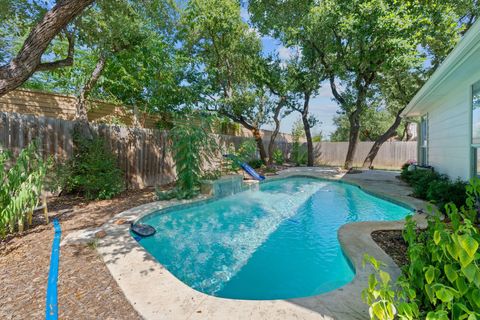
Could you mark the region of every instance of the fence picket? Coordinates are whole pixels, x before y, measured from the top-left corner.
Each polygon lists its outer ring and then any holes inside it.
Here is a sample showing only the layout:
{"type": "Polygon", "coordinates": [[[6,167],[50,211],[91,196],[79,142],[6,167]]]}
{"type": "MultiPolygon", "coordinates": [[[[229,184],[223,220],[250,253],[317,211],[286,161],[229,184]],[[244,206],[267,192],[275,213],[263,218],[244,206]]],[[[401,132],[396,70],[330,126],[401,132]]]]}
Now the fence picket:
{"type": "MultiPolygon", "coordinates": [[[[168,145],[168,133],[160,130],[122,127],[111,125],[97,125],[92,128],[106,140],[106,144],[116,156],[118,165],[124,172],[129,188],[140,188],[165,184],[174,181],[176,175],[172,157],[168,145]]],[[[28,115],[0,112],[0,146],[18,153],[19,150],[33,140],[38,139],[40,143],[40,150],[45,157],[50,155],[59,160],[65,160],[73,155],[73,143],[72,139],[73,121],[28,115]]],[[[379,168],[398,168],[408,160],[416,158],[416,142],[387,142],[382,146],[373,165],[379,168]]],[[[343,165],[348,145],[346,142],[321,142],[314,145],[316,163],[322,165],[339,166],[343,165]]],[[[222,136],[217,136],[218,146],[217,156],[221,158],[223,152],[227,151],[230,143],[238,147],[247,137],[222,136]]],[[[373,142],[360,142],[354,162],[356,166],[360,166],[373,142]]],[[[291,148],[291,144],[280,139],[276,145],[287,157],[291,148]]],[[[205,169],[218,169],[220,159],[213,159],[212,164],[205,169]]]]}

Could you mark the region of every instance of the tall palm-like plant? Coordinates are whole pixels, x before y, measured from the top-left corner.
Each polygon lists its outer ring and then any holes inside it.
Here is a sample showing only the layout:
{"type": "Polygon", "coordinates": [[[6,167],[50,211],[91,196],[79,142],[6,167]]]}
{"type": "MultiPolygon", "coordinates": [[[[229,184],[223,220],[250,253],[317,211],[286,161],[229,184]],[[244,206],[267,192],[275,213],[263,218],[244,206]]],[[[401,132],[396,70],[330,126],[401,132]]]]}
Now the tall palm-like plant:
{"type": "Polygon", "coordinates": [[[15,162],[8,170],[6,165],[13,160],[12,154],[7,151],[0,151],[0,237],[4,237],[6,234],[18,231],[22,232],[24,228],[32,223],[32,213],[34,209],[38,204],[40,195],[44,184],[48,164],[42,158],[38,151],[36,143],[32,143],[22,150],[15,162]]]}
{"type": "Polygon", "coordinates": [[[177,198],[190,198],[194,196],[198,193],[200,181],[204,164],[209,163],[212,156],[213,147],[217,144],[211,135],[210,120],[208,117],[195,117],[191,115],[183,115],[174,121],[174,125],[170,132],[172,151],[177,173],[177,187],[176,194],[177,198]]]}

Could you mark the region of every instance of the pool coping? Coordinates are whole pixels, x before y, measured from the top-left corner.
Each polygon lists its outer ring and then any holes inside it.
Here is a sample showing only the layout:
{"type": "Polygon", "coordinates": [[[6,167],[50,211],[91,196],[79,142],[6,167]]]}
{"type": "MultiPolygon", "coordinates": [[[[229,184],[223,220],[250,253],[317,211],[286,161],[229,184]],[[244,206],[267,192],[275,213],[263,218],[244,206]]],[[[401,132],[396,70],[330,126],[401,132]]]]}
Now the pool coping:
{"type": "MultiPolygon", "coordinates": [[[[195,200],[183,201],[175,200],[149,203],[120,213],[107,222],[102,228],[106,231],[106,236],[98,241],[97,249],[127,299],[141,316],[146,319],[293,319],[368,319],[368,307],[361,301],[361,292],[367,285],[368,277],[372,271],[371,267],[362,268],[362,262],[365,252],[386,263],[385,270],[395,278],[400,275],[400,270],[393,261],[372,239],[371,232],[378,230],[401,230],[405,221],[373,222],[359,222],[342,225],[337,234],[343,251],[355,268],[355,276],[351,282],[335,290],[311,297],[283,300],[240,300],[219,298],[196,291],[176,278],[156,260],[130,235],[128,222],[137,220],[155,211],[181,205],[205,201],[210,197],[201,197],[195,200]]],[[[395,199],[393,194],[375,192],[367,186],[350,181],[342,181],[343,174],[329,176],[316,168],[294,168],[297,170],[288,170],[268,179],[273,180],[296,176],[304,176],[336,181],[353,185],[373,195],[413,209],[424,209],[423,203],[407,199],[395,199]]],[[[424,215],[413,216],[421,225],[425,223],[424,215]]]]}

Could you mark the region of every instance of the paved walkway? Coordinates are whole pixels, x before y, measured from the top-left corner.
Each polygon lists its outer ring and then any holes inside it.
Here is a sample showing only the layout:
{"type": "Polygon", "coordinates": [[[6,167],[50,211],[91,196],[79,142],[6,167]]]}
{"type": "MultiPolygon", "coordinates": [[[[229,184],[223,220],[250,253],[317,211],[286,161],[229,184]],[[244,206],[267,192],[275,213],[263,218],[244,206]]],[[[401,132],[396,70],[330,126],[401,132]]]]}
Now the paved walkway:
{"type": "Polygon", "coordinates": [[[360,173],[351,174],[347,174],[342,177],[341,180],[355,184],[363,188],[364,189],[386,197],[391,198],[410,205],[418,209],[422,209],[426,211],[426,202],[411,196],[412,190],[410,186],[398,178],[400,173],[396,171],[368,170],[370,171],[364,171],[360,173]]]}

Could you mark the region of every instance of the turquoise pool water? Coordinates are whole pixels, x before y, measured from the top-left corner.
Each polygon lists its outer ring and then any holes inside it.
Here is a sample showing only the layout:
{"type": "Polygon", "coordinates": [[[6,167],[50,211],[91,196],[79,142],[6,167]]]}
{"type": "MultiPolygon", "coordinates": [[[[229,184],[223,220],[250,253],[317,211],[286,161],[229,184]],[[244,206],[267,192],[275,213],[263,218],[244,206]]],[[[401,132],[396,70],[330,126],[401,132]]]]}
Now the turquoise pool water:
{"type": "Polygon", "coordinates": [[[156,212],[143,218],[141,222],[154,226],[158,232],[153,236],[139,240],[140,244],[174,275],[192,288],[211,295],[228,298],[259,300],[264,299],[281,299],[310,296],[330,291],[345,285],[353,279],[354,271],[341,249],[337,236],[338,227],[350,222],[380,220],[398,220],[404,218],[411,210],[373,196],[352,185],[310,178],[296,177],[260,184],[260,190],[243,192],[217,200],[184,208],[156,212]]]}

